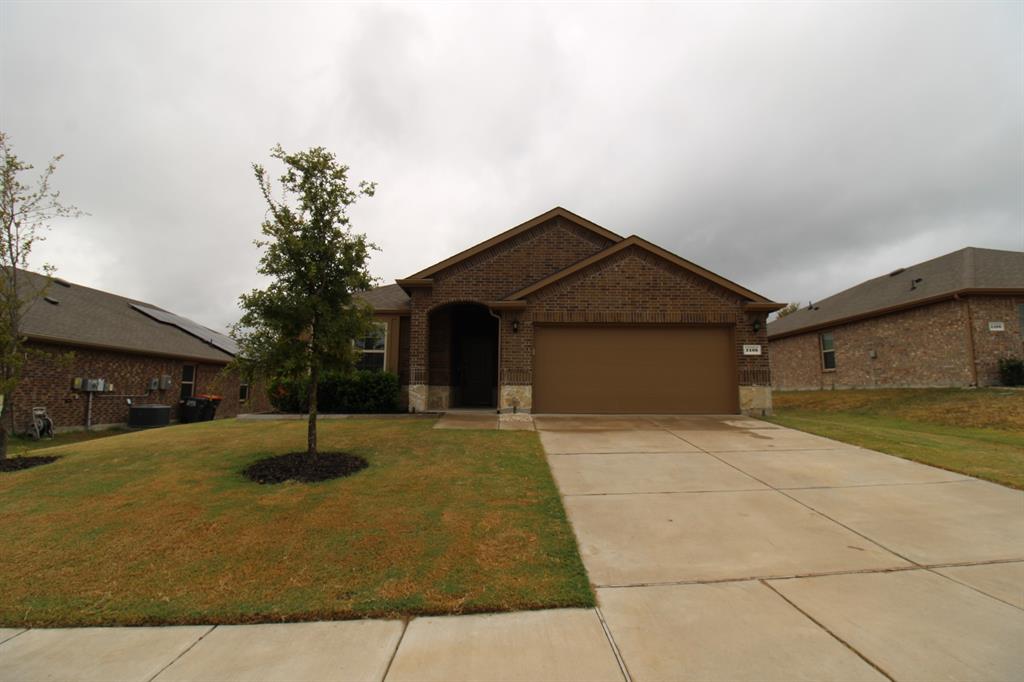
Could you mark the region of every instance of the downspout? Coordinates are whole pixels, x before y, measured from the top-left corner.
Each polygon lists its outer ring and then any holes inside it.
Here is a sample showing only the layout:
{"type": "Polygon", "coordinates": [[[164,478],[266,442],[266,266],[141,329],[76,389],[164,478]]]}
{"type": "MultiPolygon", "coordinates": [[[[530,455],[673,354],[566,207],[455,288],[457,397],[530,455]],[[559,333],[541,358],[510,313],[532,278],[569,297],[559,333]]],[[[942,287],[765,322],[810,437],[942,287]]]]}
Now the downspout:
{"type": "Polygon", "coordinates": [[[86,425],[85,430],[90,432],[91,428],[91,413],[93,397],[93,392],[88,390],[87,406],[86,425]]]}
{"type": "Polygon", "coordinates": [[[496,413],[501,414],[501,375],[502,367],[501,363],[502,331],[501,327],[502,317],[494,312],[491,308],[488,308],[488,313],[497,320],[498,329],[497,340],[497,367],[496,390],[497,394],[496,399],[496,413]]]}
{"type": "Polygon", "coordinates": [[[964,303],[966,315],[965,319],[968,345],[968,353],[973,387],[978,387],[978,375],[976,361],[976,353],[974,335],[973,316],[969,298],[960,299],[959,293],[953,296],[964,303]]]}

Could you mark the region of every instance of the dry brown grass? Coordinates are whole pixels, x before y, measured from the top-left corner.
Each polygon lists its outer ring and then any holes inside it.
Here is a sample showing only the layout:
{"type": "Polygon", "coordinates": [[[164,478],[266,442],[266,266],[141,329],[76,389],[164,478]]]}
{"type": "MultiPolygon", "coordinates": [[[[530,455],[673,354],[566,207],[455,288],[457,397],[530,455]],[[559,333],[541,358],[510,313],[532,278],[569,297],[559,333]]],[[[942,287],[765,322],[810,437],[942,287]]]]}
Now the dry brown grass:
{"type": "Polygon", "coordinates": [[[479,611],[590,605],[593,598],[559,499],[535,434],[488,431],[436,431],[424,419],[323,422],[320,447],[362,455],[371,466],[351,477],[315,484],[258,485],[243,478],[239,471],[257,458],[301,447],[305,425],[300,422],[219,422],[172,427],[62,447],[46,452],[64,455],[60,461],[35,470],[0,475],[0,584],[4,585],[0,625],[52,625],[250,622],[479,611]]]}
{"type": "Polygon", "coordinates": [[[952,388],[948,389],[890,389],[780,392],[773,393],[773,406],[783,411],[812,411],[822,413],[843,413],[881,416],[925,423],[974,428],[989,428],[1014,431],[1024,431],[1024,390],[1007,388],[963,389],[952,388]]]}

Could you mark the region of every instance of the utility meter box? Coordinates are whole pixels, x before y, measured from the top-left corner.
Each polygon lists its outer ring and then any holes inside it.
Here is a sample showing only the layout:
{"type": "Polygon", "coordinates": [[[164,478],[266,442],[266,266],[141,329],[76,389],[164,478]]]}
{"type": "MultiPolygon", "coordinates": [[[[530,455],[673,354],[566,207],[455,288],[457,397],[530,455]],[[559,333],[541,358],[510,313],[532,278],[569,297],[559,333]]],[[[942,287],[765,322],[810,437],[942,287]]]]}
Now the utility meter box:
{"type": "Polygon", "coordinates": [[[93,379],[84,379],[82,390],[88,392],[101,392],[105,391],[106,383],[104,379],[100,378],[93,379]]]}
{"type": "Polygon", "coordinates": [[[165,390],[170,389],[172,384],[172,380],[170,375],[162,375],[160,382],[160,389],[165,390]]]}
{"type": "Polygon", "coordinates": [[[149,391],[154,391],[158,390],[159,386],[159,378],[155,377],[149,381],[149,391]]]}

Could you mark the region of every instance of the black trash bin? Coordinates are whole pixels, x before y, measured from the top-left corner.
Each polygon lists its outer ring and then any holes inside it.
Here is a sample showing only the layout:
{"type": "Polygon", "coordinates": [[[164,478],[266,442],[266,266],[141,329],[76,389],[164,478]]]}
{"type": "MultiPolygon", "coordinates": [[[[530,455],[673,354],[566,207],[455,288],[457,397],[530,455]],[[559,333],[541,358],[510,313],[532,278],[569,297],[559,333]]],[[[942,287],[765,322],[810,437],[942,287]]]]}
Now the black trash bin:
{"type": "Polygon", "coordinates": [[[205,403],[204,399],[197,397],[191,397],[186,399],[179,401],[179,410],[178,417],[180,423],[190,423],[202,421],[202,416],[205,403]]]}
{"type": "Polygon", "coordinates": [[[189,423],[214,420],[217,407],[222,400],[222,396],[208,395],[199,395],[179,401],[179,422],[184,423],[189,423]]]}
{"type": "Polygon", "coordinates": [[[222,399],[223,396],[202,394],[196,397],[203,400],[201,421],[209,421],[214,419],[217,408],[222,399]]]}

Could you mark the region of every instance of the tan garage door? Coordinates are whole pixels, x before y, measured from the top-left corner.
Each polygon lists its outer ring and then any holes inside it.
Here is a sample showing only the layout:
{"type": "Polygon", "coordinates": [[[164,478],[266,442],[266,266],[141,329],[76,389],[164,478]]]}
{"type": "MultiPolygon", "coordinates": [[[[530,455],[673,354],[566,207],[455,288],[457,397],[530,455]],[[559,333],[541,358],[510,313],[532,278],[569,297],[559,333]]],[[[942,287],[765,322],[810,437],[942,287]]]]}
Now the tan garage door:
{"type": "Polygon", "coordinates": [[[533,413],[573,413],[722,414],[738,412],[738,393],[732,329],[723,327],[681,326],[610,326],[566,325],[567,326],[536,326],[533,383],[533,413]]]}

